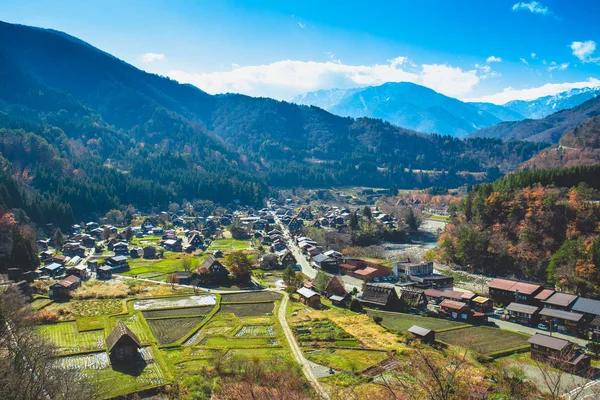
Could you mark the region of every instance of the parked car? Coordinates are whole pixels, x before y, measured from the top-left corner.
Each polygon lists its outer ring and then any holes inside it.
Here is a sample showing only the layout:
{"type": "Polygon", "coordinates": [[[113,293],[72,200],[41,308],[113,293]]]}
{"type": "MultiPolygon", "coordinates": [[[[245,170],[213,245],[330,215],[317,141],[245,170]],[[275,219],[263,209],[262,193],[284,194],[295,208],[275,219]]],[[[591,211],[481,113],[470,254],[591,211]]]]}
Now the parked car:
{"type": "Polygon", "coordinates": [[[503,315],[505,314],[505,310],[502,308],[497,308],[499,309],[495,309],[494,312],[495,315],[503,315]]]}
{"type": "Polygon", "coordinates": [[[537,328],[542,330],[546,331],[550,328],[547,327],[549,326],[543,323],[539,323],[541,324],[538,324],[537,328]]]}

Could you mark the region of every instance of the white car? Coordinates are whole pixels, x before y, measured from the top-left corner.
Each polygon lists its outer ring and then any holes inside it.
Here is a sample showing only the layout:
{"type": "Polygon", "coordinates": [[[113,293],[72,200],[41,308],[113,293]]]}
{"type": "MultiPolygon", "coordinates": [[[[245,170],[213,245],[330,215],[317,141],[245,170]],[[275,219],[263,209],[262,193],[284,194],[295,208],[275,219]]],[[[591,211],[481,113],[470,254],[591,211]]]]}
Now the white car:
{"type": "Polygon", "coordinates": [[[503,315],[505,314],[505,310],[501,308],[497,309],[495,309],[494,312],[495,315],[503,315]]]}

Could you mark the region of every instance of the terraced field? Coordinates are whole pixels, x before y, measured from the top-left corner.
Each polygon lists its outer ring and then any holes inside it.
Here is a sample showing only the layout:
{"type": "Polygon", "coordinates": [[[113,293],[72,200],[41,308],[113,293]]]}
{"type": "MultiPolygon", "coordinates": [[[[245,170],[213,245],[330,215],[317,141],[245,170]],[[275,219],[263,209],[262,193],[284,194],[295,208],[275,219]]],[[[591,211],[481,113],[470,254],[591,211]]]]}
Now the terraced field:
{"type": "Polygon", "coordinates": [[[161,345],[172,343],[182,338],[187,334],[202,321],[203,317],[191,317],[187,318],[152,319],[147,321],[152,332],[161,345]]]}
{"type": "Polygon", "coordinates": [[[521,334],[495,328],[474,326],[469,328],[447,331],[436,334],[436,339],[453,345],[465,347],[485,355],[500,351],[504,351],[521,347],[527,347],[529,337],[521,334]]]}
{"type": "Polygon", "coordinates": [[[143,316],[147,319],[152,318],[173,318],[182,317],[203,316],[211,312],[214,307],[212,306],[202,306],[200,307],[188,307],[184,308],[168,309],[148,310],[142,311],[143,316]]]}
{"type": "Polygon", "coordinates": [[[235,335],[236,337],[255,336],[274,336],[275,334],[273,327],[270,325],[244,325],[235,335]]]}
{"type": "Polygon", "coordinates": [[[231,313],[238,317],[245,317],[262,316],[268,313],[273,313],[274,307],[274,303],[248,303],[244,304],[222,304],[220,308],[220,313],[231,313]]]}
{"type": "Polygon", "coordinates": [[[78,332],[76,322],[64,322],[60,323],[40,326],[38,330],[42,336],[46,337],[49,341],[58,347],[60,353],[70,353],[91,350],[101,349],[105,347],[105,342],[104,331],[100,330],[85,332],[78,332]]]}
{"type": "Polygon", "coordinates": [[[149,343],[154,341],[152,334],[148,328],[142,316],[137,314],[133,314],[132,316],[115,317],[110,319],[110,331],[114,328],[119,321],[123,321],[125,325],[129,327],[137,336],[142,343],[149,343]]]}
{"type": "Polygon", "coordinates": [[[276,301],[281,300],[281,295],[277,293],[269,291],[263,291],[259,292],[238,293],[230,294],[225,294],[221,295],[221,303],[236,303],[251,302],[272,301],[276,301]]]}
{"type": "Polygon", "coordinates": [[[141,300],[134,303],[134,310],[150,310],[174,308],[196,307],[216,304],[216,297],[213,295],[199,295],[195,296],[192,296],[177,298],[151,299],[141,300]]]}

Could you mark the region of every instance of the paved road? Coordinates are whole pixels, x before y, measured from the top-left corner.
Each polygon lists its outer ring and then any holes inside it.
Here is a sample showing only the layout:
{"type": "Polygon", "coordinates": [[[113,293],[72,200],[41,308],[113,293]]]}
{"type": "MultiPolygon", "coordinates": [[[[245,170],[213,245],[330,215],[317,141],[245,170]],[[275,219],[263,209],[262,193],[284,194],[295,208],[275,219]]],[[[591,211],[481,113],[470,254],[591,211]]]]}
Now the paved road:
{"type": "Polygon", "coordinates": [[[287,304],[289,299],[288,295],[284,293],[279,309],[278,318],[289,344],[293,355],[298,363],[302,368],[304,374],[311,385],[321,399],[330,400],[329,396],[315,376],[310,364],[303,354],[290,328],[286,318],[286,314],[287,304]]]}

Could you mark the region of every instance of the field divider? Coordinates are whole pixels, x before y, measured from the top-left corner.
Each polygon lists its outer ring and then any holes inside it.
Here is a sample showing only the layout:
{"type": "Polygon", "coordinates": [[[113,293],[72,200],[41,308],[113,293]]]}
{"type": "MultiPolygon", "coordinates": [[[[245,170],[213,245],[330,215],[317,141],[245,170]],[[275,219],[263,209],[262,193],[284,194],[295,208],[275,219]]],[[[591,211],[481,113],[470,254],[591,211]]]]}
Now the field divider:
{"type": "Polygon", "coordinates": [[[457,330],[472,328],[474,326],[470,325],[461,325],[463,326],[459,326],[453,327],[445,328],[437,330],[434,330],[434,332],[439,333],[457,330]]]}

